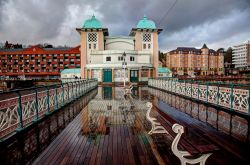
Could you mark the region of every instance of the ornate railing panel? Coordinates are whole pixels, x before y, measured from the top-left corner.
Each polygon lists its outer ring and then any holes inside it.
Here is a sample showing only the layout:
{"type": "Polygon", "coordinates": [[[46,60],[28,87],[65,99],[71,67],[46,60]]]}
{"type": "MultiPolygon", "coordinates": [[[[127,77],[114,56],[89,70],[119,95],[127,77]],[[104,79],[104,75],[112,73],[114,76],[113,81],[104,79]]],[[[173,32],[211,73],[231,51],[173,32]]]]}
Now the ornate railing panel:
{"type": "Polygon", "coordinates": [[[54,111],[58,109],[71,101],[83,95],[94,88],[97,87],[98,83],[96,80],[84,80],[78,81],[73,82],[65,83],[58,85],[49,86],[37,88],[33,88],[26,90],[18,90],[6,93],[0,94],[0,139],[9,135],[17,130],[21,130],[37,121],[45,116],[45,114],[49,114],[54,111]]]}
{"type": "Polygon", "coordinates": [[[250,113],[249,106],[250,108],[250,86],[245,85],[247,86],[238,87],[240,86],[234,84],[228,87],[222,86],[220,85],[223,85],[219,83],[217,84],[200,84],[196,82],[191,82],[181,81],[169,79],[150,79],[149,78],[148,85],[156,88],[161,89],[181,95],[188,97],[193,98],[207,102],[213,104],[233,110],[245,113],[250,113]]]}
{"type": "Polygon", "coordinates": [[[19,101],[18,103],[18,97],[15,97],[13,98],[2,100],[0,102],[0,131],[0,137],[5,136],[3,135],[8,134],[12,132],[18,128],[19,119],[18,110],[19,101]]]}

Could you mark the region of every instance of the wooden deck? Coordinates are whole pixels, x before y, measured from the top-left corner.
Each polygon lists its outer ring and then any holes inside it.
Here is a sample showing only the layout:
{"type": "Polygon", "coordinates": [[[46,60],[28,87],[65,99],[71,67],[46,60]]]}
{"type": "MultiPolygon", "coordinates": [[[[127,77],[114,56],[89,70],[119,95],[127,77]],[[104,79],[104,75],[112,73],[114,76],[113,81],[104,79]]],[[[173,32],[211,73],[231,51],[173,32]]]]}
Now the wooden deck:
{"type": "MultiPolygon", "coordinates": [[[[147,133],[151,127],[150,123],[145,118],[146,111],[134,109],[126,114],[115,111],[107,115],[108,110],[102,113],[97,111],[90,112],[88,105],[82,111],[40,155],[33,163],[34,164],[86,164],[115,164],[113,165],[134,164],[180,164],[179,160],[172,153],[170,146],[173,138],[166,134],[156,134],[149,136],[147,133]]],[[[220,147],[220,151],[213,154],[207,161],[207,163],[212,165],[217,164],[247,164],[243,157],[242,159],[235,156],[234,149],[239,150],[236,143],[230,143],[230,139],[218,138],[219,134],[216,134],[212,137],[208,138],[212,134],[202,134],[208,129],[198,126],[191,129],[190,133],[192,138],[203,138],[218,146],[219,143],[223,143],[220,147]]],[[[158,119],[162,118],[155,108],[151,112],[152,116],[158,117],[158,119]]],[[[159,120],[163,125],[165,120],[159,120]]]]}

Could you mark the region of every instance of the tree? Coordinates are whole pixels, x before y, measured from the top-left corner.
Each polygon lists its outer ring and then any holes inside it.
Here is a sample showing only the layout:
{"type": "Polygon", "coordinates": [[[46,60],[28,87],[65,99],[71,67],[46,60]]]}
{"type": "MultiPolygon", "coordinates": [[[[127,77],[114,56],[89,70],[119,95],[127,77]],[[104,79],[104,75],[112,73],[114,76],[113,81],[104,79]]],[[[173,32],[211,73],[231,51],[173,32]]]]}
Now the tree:
{"type": "Polygon", "coordinates": [[[159,51],[159,61],[164,62],[165,60],[165,55],[163,54],[164,53],[159,51]]]}
{"type": "Polygon", "coordinates": [[[232,49],[230,46],[225,53],[224,58],[224,62],[231,63],[232,63],[232,49]]]}

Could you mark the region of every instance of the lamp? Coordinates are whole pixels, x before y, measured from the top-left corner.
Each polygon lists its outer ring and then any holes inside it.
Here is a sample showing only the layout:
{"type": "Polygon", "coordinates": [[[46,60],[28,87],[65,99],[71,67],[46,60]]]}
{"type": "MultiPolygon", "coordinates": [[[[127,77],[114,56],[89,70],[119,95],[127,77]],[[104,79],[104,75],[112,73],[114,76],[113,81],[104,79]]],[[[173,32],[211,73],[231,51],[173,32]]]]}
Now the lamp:
{"type": "Polygon", "coordinates": [[[124,88],[126,84],[126,78],[125,73],[126,75],[126,70],[127,64],[125,60],[126,55],[125,51],[122,55],[123,57],[122,67],[124,70],[123,69],[124,75],[124,88]]]}

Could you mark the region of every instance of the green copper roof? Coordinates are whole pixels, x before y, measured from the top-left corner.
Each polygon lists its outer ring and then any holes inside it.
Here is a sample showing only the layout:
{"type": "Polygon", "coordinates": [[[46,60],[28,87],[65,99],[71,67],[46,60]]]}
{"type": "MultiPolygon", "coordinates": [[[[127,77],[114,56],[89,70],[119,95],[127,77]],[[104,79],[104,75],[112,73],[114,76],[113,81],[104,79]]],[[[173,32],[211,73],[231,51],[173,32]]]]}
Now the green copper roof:
{"type": "Polygon", "coordinates": [[[172,72],[169,68],[163,67],[159,67],[158,69],[158,73],[167,73],[172,72]]]}
{"type": "Polygon", "coordinates": [[[67,74],[71,73],[72,74],[80,74],[81,73],[81,69],[77,69],[73,68],[75,69],[64,69],[61,73],[67,74]]]}
{"type": "Polygon", "coordinates": [[[137,25],[137,28],[144,29],[156,29],[156,27],[155,23],[151,20],[148,19],[147,16],[144,16],[143,19],[140,20],[137,25]]]}
{"type": "Polygon", "coordinates": [[[102,26],[101,22],[97,19],[96,19],[94,15],[91,17],[91,19],[86,20],[84,23],[83,28],[102,28],[102,26]]]}

